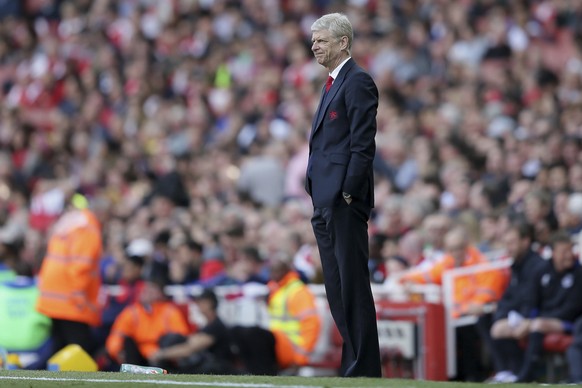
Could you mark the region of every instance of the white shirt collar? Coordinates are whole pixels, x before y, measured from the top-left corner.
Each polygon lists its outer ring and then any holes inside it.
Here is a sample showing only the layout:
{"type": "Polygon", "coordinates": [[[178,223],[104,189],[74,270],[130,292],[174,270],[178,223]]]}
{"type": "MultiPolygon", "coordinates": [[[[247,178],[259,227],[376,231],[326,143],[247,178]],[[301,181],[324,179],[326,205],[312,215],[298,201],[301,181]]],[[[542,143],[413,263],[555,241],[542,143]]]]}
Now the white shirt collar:
{"type": "Polygon", "coordinates": [[[347,58],[336,67],[329,75],[335,80],[339,74],[342,68],[345,64],[351,57],[351,56],[347,58]]]}

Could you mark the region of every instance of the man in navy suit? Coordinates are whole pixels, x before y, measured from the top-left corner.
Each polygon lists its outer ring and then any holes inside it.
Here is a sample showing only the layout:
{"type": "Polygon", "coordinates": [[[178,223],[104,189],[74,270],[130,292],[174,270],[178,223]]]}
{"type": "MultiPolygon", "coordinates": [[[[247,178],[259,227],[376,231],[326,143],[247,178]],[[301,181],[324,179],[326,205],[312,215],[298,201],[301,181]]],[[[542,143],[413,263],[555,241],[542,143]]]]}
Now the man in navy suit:
{"type": "Polygon", "coordinates": [[[312,124],[309,158],[306,177],[306,190],[312,198],[314,209],[312,223],[322,261],[326,291],[332,315],[343,338],[341,375],[347,377],[365,376],[370,377],[381,377],[381,369],[375,307],[370,285],[368,266],[368,220],[374,203],[372,162],[375,152],[376,117],[378,104],[378,91],[371,77],[358,66],[350,55],[353,33],[352,25],[344,14],[335,13],[322,16],[312,24],[312,50],[318,63],[325,67],[330,74],[323,90],[320,103],[312,124]]]}

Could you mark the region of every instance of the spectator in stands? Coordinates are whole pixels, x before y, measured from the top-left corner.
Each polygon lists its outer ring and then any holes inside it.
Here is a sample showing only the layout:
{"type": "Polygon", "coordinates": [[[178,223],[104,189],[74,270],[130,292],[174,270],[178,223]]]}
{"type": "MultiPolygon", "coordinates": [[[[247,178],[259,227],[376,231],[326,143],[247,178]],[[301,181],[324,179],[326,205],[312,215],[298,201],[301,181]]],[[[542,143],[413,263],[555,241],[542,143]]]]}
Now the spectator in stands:
{"type": "Polygon", "coordinates": [[[519,326],[511,326],[508,317],[517,314],[526,317],[529,311],[527,304],[530,295],[534,292],[536,275],[545,263],[538,254],[532,250],[533,228],[530,224],[524,221],[514,221],[506,231],[503,241],[506,256],[513,260],[509,283],[497,305],[493,317],[493,324],[491,331],[492,342],[488,342],[489,350],[493,363],[495,374],[491,379],[492,382],[503,382],[511,375],[517,373],[522,361],[522,350],[516,342],[509,338],[519,338],[526,334],[524,320],[519,326]]]}
{"type": "Polygon", "coordinates": [[[247,246],[240,249],[236,254],[237,258],[229,263],[225,263],[224,270],[218,273],[209,279],[200,282],[203,286],[208,287],[235,285],[241,285],[247,283],[253,283],[266,284],[268,280],[266,273],[266,269],[264,266],[264,261],[257,248],[253,246],[247,246]]]}
{"type": "Polygon", "coordinates": [[[485,254],[496,253],[497,250],[500,249],[500,242],[497,236],[497,223],[499,216],[496,212],[492,212],[482,216],[480,219],[479,224],[480,233],[479,240],[477,247],[479,251],[485,254]]]}
{"type": "Polygon", "coordinates": [[[567,199],[566,206],[562,215],[564,219],[562,223],[562,227],[566,229],[572,236],[578,235],[582,230],[582,193],[576,192],[569,195],[567,199]]]}
{"type": "Polygon", "coordinates": [[[382,256],[382,248],[384,245],[386,238],[386,236],[382,234],[375,234],[369,237],[369,255],[368,266],[370,273],[370,278],[372,283],[383,283],[387,275],[386,269],[384,264],[384,260],[382,256]]]}
{"type": "Polygon", "coordinates": [[[164,293],[164,288],[167,284],[167,279],[165,275],[152,271],[144,276],[144,285],[138,301],[124,308],[116,318],[106,342],[106,352],[112,363],[104,369],[114,370],[113,365],[124,363],[143,365],[150,365],[148,361],[156,351],[158,351],[162,342],[176,335],[188,336],[190,330],[186,317],[173,303],[167,299],[164,293]]]}
{"type": "Polygon", "coordinates": [[[402,297],[406,294],[405,290],[400,281],[401,276],[405,274],[407,269],[409,269],[410,265],[406,259],[399,255],[395,254],[387,257],[384,264],[387,275],[383,285],[390,299],[396,301],[402,301],[406,299],[402,297]]]}
{"type": "Polygon", "coordinates": [[[161,348],[149,356],[149,365],[161,365],[170,364],[178,373],[201,374],[235,374],[234,357],[231,347],[231,340],[229,330],[218,315],[218,299],[214,292],[207,288],[195,299],[200,311],[206,320],[205,326],[195,333],[188,336],[179,335],[163,340],[161,348]]]}
{"type": "Polygon", "coordinates": [[[11,280],[16,276],[16,272],[14,268],[20,260],[20,251],[23,241],[24,230],[15,224],[9,224],[0,228],[0,282],[11,280]]]}
{"type": "Polygon", "coordinates": [[[239,256],[238,261],[235,265],[235,271],[232,271],[242,284],[249,283],[268,284],[268,274],[265,262],[257,248],[254,246],[247,246],[242,249],[239,256]]]}
{"type": "Polygon", "coordinates": [[[380,142],[380,151],[384,157],[375,159],[375,165],[384,162],[384,165],[374,166],[378,170],[384,172],[396,188],[400,191],[406,191],[414,182],[418,175],[418,168],[416,160],[412,156],[410,150],[410,144],[402,137],[394,134],[384,142],[380,142]]]}
{"type": "Polygon", "coordinates": [[[450,229],[450,219],[447,215],[440,213],[436,213],[427,216],[423,222],[422,231],[425,243],[423,248],[422,261],[418,264],[417,268],[423,270],[431,267],[440,261],[445,256],[444,247],[444,240],[445,236],[450,229]]]}
{"type": "Polygon", "coordinates": [[[215,281],[218,285],[217,279],[221,279],[226,276],[225,271],[226,270],[224,252],[222,247],[218,243],[212,242],[203,247],[202,258],[203,262],[202,263],[200,273],[200,283],[209,286],[214,285],[215,281]]]}
{"type": "Polygon", "coordinates": [[[406,259],[410,266],[422,266],[425,261],[423,255],[425,243],[422,232],[415,230],[410,230],[397,241],[396,252],[390,253],[393,254],[397,254],[406,259]]]}
{"type": "Polygon", "coordinates": [[[292,257],[284,251],[271,257],[269,265],[271,281],[269,283],[270,292],[268,300],[268,310],[270,319],[268,330],[260,327],[245,327],[237,326],[232,329],[232,336],[246,371],[251,374],[272,375],[281,370],[303,366],[309,363],[311,353],[314,349],[320,333],[321,321],[316,308],[315,297],[309,289],[299,278],[298,274],[293,270],[291,265],[292,257]]]}
{"type": "Polygon", "coordinates": [[[94,348],[90,327],[99,325],[101,320],[101,307],[98,299],[101,285],[99,274],[99,262],[102,252],[101,225],[95,213],[86,207],[86,201],[77,198],[76,205],[69,208],[54,225],[39,275],[38,284],[40,296],[37,302],[37,310],[52,319],[53,353],[70,344],[78,344],[88,353],[93,352],[94,348]]]}
{"type": "Polygon", "coordinates": [[[130,244],[121,262],[121,273],[117,282],[108,289],[112,292],[106,294],[106,300],[103,308],[101,325],[94,332],[98,344],[104,344],[111,331],[112,326],[116,319],[123,309],[129,305],[136,303],[139,299],[139,295],[143,289],[143,282],[144,266],[148,259],[147,252],[137,250],[135,245],[130,244]]]}
{"type": "Polygon", "coordinates": [[[241,172],[238,184],[238,188],[243,194],[248,196],[257,206],[271,207],[280,206],[285,194],[284,189],[285,184],[284,179],[284,165],[286,158],[284,146],[279,142],[273,142],[266,145],[263,154],[250,157],[241,167],[241,172]]]}
{"type": "Polygon", "coordinates": [[[172,284],[180,284],[184,285],[193,283],[199,280],[200,276],[200,269],[202,262],[202,245],[183,234],[172,236],[169,242],[168,263],[169,279],[172,284]]]}
{"type": "Polygon", "coordinates": [[[524,206],[524,214],[528,222],[535,226],[542,222],[546,222],[550,229],[554,231],[557,226],[557,221],[554,213],[552,207],[551,197],[549,192],[544,190],[534,190],[525,195],[524,206]]]}
{"type": "Polygon", "coordinates": [[[517,340],[527,337],[527,345],[523,362],[520,366],[517,374],[511,374],[504,379],[505,382],[525,382],[532,381],[537,378],[538,368],[543,351],[543,340],[545,335],[549,333],[568,333],[572,331],[574,322],[582,313],[582,308],[576,296],[582,294],[582,269],[576,259],[572,250],[573,244],[567,232],[559,231],[552,238],[552,244],[553,254],[552,259],[544,263],[539,271],[535,274],[533,292],[529,293],[525,305],[529,309],[524,316],[516,312],[508,316],[507,330],[492,331],[493,337],[517,340]]]}

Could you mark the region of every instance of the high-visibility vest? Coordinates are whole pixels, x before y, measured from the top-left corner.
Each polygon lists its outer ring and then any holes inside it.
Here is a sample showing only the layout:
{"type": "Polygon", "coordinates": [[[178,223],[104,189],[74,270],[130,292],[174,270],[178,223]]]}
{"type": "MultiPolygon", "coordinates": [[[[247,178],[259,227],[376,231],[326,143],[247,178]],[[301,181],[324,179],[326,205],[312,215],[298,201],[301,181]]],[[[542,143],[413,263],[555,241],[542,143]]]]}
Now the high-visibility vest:
{"type": "MultiPolygon", "coordinates": [[[[429,268],[421,271],[412,270],[401,277],[401,282],[410,282],[420,284],[435,284],[442,285],[442,278],[445,271],[455,268],[455,259],[447,253],[442,259],[429,268]]],[[[470,246],[467,247],[465,259],[461,266],[464,267],[484,263],[486,260],[476,247],[470,246]]]]}
{"type": "Polygon", "coordinates": [[[88,209],[72,211],[64,214],[55,224],[39,274],[39,284],[40,295],[37,305],[37,310],[48,317],[84,323],[96,326],[101,322],[101,307],[98,300],[101,284],[99,265],[102,253],[102,242],[100,226],[95,216],[88,209]]]}
{"type": "MultiPolygon", "coordinates": [[[[455,279],[453,291],[453,316],[461,316],[471,304],[476,304],[481,305],[499,300],[508,282],[508,271],[505,269],[492,269],[487,271],[459,276],[455,279]]],[[[432,267],[424,271],[411,271],[402,277],[400,281],[407,281],[415,283],[425,284],[429,283],[441,285],[444,272],[455,268],[455,261],[453,257],[449,255],[445,255],[442,260],[438,262],[432,267]]],[[[481,254],[477,248],[469,246],[466,252],[466,258],[460,267],[467,267],[487,263],[487,259],[481,254]]]]}
{"type": "Polygon", "coordinates": [[[299,279],[295,279],[285,286],[279,289],[271,296],[269,305],[268,306],[268,311],[270,319],[270,329],[282,331],[296,346],[303,346],[303,341],[300,335],[300,323],[298,319],[289,314],[288,304],[289,298],[301,289],[304,285],[299,279]]]}
{"type": "Polygon", "coordinates": [[[51,334],[51,320],[47,317],[39,313],[35,310],[35,306],[39,293],[37,286],[33,279],[19,277],[10,282],[0,283],[0,347],[12,351],[35,351],[49,339],[51,334]]]}
{"type": "Polygon", "coordinates": [[[270,323],[269,327],[275,338],[275,350],[278,363],[281,368],[286,368],[292,365],[304,365],[308,363],[310,355],[314,348],[320,333],[321,320],[316,308],[315,297],[304,283],[300,281],[296,272],[290,272],[278,283],[270,283],[272,290],[269,300],[268,307],[270,318],[270,323]]]}

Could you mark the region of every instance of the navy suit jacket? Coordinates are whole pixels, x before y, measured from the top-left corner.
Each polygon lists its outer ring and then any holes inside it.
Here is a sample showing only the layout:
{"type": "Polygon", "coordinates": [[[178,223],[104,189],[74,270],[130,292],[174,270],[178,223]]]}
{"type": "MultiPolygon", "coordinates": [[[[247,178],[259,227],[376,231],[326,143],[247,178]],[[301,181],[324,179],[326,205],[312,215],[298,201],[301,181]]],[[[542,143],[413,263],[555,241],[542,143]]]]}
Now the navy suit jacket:
{"type": "Polygon", "coordinates": [[[328,92],[322,91],[322,98],[313,120],[309,146],[310,146],[305,188],[311,197],[315,208],[333,207],[343,201],[342,192],[350,193],[355,200],[360,200],[372,207],[374,206],[374,186],[372,165],[375,153],[376,116],[378,105],[378,91],[373,79],[350,58],[342,68],[328,92]]]}

